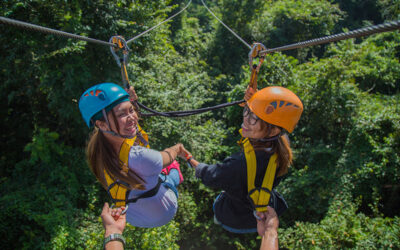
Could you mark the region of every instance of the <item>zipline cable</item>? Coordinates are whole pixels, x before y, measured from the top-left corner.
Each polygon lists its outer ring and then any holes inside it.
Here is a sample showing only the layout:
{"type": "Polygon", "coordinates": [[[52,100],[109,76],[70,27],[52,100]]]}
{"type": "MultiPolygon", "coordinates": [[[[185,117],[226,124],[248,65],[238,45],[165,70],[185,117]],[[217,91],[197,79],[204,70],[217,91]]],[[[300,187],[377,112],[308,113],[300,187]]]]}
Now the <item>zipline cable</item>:
{"type": "MultiPolygon", "coordinates": [[[[400,20],[363,28],[352,31],[319,38],[284,46],[260,51],[258,56],[264,56],[269,53],[306,47],[352,38],[369,35],[377,33],[392,31],[400,29],[400,20]]],[[[0,23],[8,24],[23,28],[31,29],[37,31],[81,40],[98,44],[117,47],[117,44],[111,43],[66,32],[52,29],[24,22],[0,16],[0,23]]],[[[182,111],[160,112],[151,109],[140,103],[138,103],[140,107],[152,113],[150,114],[142,114],[142,116],[157,116],[157,115],[169,117],[180,117],[203,113],[208,111],[226,107],[242,103],[245,101],[243,100],[221,104],[216,106],[192,110],[182,111]]],[[[201,1],[203,4],[212,15],[241,41],[248,47],[251,49],[253,48],[248,44],[212,13],[202,0],[201,1]]],[[[190,0],[185,8],[159,24],[146,31],[146,33],[179,14],[189,6],[192,0],[190,0]]],[[[132,41],[145,33],[142,33],[128,41],[132,41]]]]}
{"type": "MultiPolygon", "coordinates": [[[[231,29],[229,26],[222,22],[207,6],[203,0],[201,0],[201,1],[203,5],[218,21],[229,31],[237,38],[246,46],[251,50],[252,48],[252,46],[248,43],[231,29]]],[[[271,60],[270,62],[275,66],[283,73],[287,76],[287,74],[280,66],[276,64],[271,60]]]]}
{"type": "MultiPolygon", "coordinates": [[[[358,37],[383,32],[394,31],[392,30],[400,29],[400,21],[394,21],[388,23],[372,26],[348,32],[320,38],[298,43],[294,44],[271,49],[267,49],[259,52],[259,56],[264,56],[269,53],[276,52],[284,50],[296,49],[319,44],[327,43],[341,40],[345,39],[358,37]]],[[[154,116],[177,117],[187,116],[197,114],[211,110],[225,107],[245,102],[242,100],[231,103],[221,104],[213,107],[200,109],[196,110],[180,111],[164,112],[159,112],[151,109],[147,107],[140,103],[138,103],[140,107],[152,113],[153,114],[142,114],[143,117],[154,116]]],[[[243,42],[248,45],[243,39],[239,39],[243,42]]],[[[204,4],[203,0],[201,0],[203,3],[204,4]]]]}
{"type": "Polygon", "coordinates": [[[202,113],[214,110],[231,106],[243,103],[246,101],[244,100],[241,100],[237,101],[226,103],[221,104],[210,107],[202,108],[191,110],[181,111],[161,112],[152,109],[147,107],[141,103],[137,102],[139,106],[140,107],[147,111],[152,112],[150,113],[141,113],[142,118],[143,117],[157,116],[172,117],[181,117],[193,115],[202,113]]]}
{"type": "Polygon", "coordinates": [[[24,28],[45,33],[52,34],[64,37],[72,38],[81,40],[93,43],[110,46],[116,47],[116,45],[112,43],[87,37],[74,34],[45,27],[20,21],[0,16],[0,23],[2,23],[12,25],[20,28],[24,28]]]}
{"type": "Polygon", "coordinates": [[[192,1],[193,0],[190,0],[186,6],[181,10],[165,20],[156,25],[141,33],[130,39],[126,42],[128,44],[133,41],[149,32],[154,29],[166,22],[170,20],[181,13],[186,9],[188,8],[192,1]]]}
{"type": "Polygon", "coordinates": [[[396,20],[398,21],[394,21],[382,24],[366,27],[351,31],[319,38],[314,39],[301,42],[293,44],[275,48],[267,49],[259,52],[260,55],[265,55],[269,53],[277,52],[281,51],[290,50],[312,46],[322,44],[333,42],[346,39],[369,35],[373,34],[378,33],[393,31],[400,28],[400,20],[396,20]]]}
{"type": "Polygon", "coordinates": [[[217,20],[228,30],[237,38],[245,45],[250,49],[252,49],[252,47],[243,39],[238,35],[221,20],[210,10],[204,2],[203,0],[201,0],[201,1],[203,5],[217,20]]]}

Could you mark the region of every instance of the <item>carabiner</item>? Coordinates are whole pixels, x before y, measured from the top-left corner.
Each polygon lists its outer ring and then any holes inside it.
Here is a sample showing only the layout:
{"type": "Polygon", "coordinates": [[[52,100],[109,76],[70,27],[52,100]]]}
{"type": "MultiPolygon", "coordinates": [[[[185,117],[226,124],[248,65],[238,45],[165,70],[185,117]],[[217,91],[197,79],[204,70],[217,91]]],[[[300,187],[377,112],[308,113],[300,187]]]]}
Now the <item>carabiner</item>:
{"type": "MultiPolygon", "coordinates": [[[[127,211],[129,206],[130,205],[126,204],[125,208],[121,213],[121,215],[124,215],[127,211]]],[[[113,209],[115,206],[113,203],[110,208],[113,209]]]]}
{"type": "Polygon", "coordinates": [[[126,41],[125,40],[122,36],[112,36],[109,41],[109,42],[117,45],[116,47],[110,46],[110,50],[116,61],[119,67],[121,67],[121,62],[126,65],[128,58],[130,49],[129,48],[126,41]],[[119,53],[121,54],[122,51],[122,55],[118,55],[117,53],[119,53]]]}
{"type": "Polygon", "coordinates": [[[259,71],[261,65],[264,60],[265,56],[261,56],[260,57],[259,52],[267,49],[266,48],[262,43],[253,43],[252,47],[248,55],[249,59],[249,64],[251,69],[253,69],[254,68],[253,63],[253,59],[257,57],[261,58],[260,59],[259,63],[256,68],[257,72],[259,71]]]}

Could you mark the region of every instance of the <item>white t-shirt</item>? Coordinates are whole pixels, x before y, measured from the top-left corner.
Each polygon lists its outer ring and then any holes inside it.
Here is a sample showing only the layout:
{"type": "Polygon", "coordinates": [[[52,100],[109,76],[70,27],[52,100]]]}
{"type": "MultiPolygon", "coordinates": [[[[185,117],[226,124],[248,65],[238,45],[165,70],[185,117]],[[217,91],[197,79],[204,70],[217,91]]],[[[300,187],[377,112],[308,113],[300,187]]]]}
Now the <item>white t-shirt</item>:
{"type": "MultiPolygon", "coordinates": [[[[132,226],[149,228],[162,226],[169,222],[174,216],[177,210],[178,204],[176,194],[170,189],[161,184],[158,193],[152,197],[140,199],[134,203],[130,203],[127,212],[127,220],[132,226]]],[[[128,164],[130,169],[132,170],[145,180],[145,190],[132,190],[129,195],[129,199],[134,198],[156,186],[158,182],[158,178],[163,166],[160,152],[140,146],[132,146],[130,150],[128,164]]]]}

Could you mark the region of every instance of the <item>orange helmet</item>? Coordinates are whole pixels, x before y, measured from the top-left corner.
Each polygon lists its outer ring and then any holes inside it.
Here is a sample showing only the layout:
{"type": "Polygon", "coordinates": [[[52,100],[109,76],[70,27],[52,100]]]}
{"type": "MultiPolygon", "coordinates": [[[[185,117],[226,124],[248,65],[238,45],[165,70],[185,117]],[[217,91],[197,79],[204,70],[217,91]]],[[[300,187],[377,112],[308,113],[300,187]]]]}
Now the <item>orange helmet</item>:
{"type": "Polygon", "coordinates": [[[301,116],[303,109],[303,105],[300,99],[291,91],[283,87],[275,86],[271,86],[262,89],[254,94],[247,102],[247,104],[251,111],[261,119],[266,122],[286,129],[289,133],[293,132],[293,131],[301,116]]]}

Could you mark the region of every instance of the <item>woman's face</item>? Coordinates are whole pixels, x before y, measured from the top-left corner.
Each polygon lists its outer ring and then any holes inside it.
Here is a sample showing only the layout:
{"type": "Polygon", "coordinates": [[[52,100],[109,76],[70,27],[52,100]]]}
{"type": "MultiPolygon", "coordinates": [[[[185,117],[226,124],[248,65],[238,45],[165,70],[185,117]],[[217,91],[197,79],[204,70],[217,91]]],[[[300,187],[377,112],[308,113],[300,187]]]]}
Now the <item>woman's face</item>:
{"type": "Polygon", "coordinates": [[[113,110],[118,126],[116,126],[115,121],[111,112],[108,112],[108,119],[110,123],[111,129],[111,130],[115,131],[121,135],[128,136],[135,136],[137,131],[138,118],[137,114],[134,109],[133,105],[128,101],[119,104],[113,108],[113,110]]]}
{"type": "Polygon", "coordinates": [[[270,132],[269,130],[265,123],[250,110],[247,105],[246,105],[243,111],[242,135],[244,137],[245,137],[253,139],[259,139],[271,137],[277,135],[280,131],[280,129],[274,126],[273,127],[270,132]]]}

